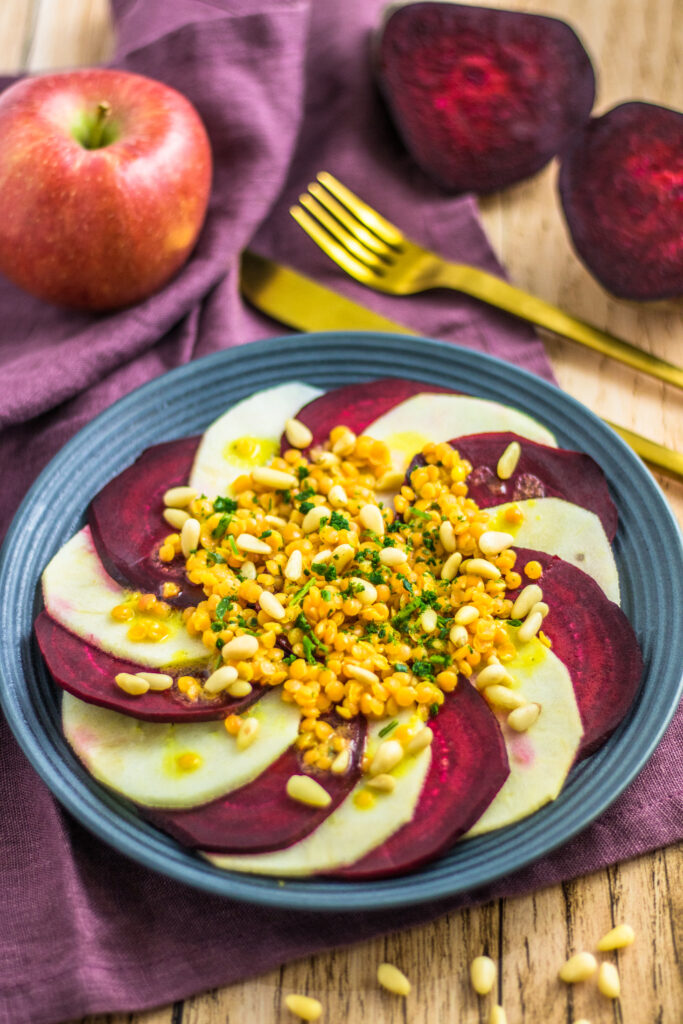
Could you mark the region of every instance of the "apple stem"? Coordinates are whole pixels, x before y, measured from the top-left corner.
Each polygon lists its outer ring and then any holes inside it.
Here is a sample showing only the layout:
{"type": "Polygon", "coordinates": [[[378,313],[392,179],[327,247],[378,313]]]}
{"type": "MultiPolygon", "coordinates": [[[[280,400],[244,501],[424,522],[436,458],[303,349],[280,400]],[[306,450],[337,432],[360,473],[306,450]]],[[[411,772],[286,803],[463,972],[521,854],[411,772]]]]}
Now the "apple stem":
{"type": "Polygon", "coordinates": [[[104,129],[107,121],[111,112],[111,107],[108,101],[100,101],[97,106],[96,118],[90,133],[89,145],[88,148],[93,149],[100,148],[102,144],[104,129]]]}

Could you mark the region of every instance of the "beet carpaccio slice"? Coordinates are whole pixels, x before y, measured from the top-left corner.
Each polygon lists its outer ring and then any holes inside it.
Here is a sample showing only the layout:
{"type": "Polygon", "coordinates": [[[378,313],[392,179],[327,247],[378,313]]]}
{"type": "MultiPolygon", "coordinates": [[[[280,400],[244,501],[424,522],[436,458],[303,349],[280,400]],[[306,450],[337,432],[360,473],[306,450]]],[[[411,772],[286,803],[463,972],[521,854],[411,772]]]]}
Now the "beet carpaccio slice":
{"type": "Polygon", "coordinates": [[[55,682],[74,696],[88,703],[94,704],[147,721],[157,722],[204,721],[224,718],[229,713],[239,714],[263,696],[264,688],[257,685],[247,697],[237,699],[221,694],[211,700],[189,701],[174,687],[167,691],[150,691],[138,696],[131,696],[120,689],[114,681],[117,674],[123,672],[134,673],[153,670],[107,654],[66,630],[43,611],[35,620],[35,633],[42,655],[55,682]]]}
{"type": "MultiPolygon", "coordinates": [[[[335,427],[343,424],[356,434],[362,434],[366,427],[397,405],[418,394],[429,393],[456,393],[452,389],[398,378],[386,378],[370,382],[349,385],[329,391],[306,405],[297,414],[297,418],[311,430],[313,438],[310,448],[324,444],[329,438],[330,431],[335,427]]],[[[282,449],[286,451],[290,446],[283,434],[282,449]]]]}
{"type": "Polygon", "coordinates": [[[617,106],[600,117],[592,119],[575,136],[562,158],[559,179],[560,198],[576,253],[602,285],[618,297],[636,300],[651,300],[683,296],[683,112],[643,102],[631,102],[617,106]]]}
{"type": "Polygon", "coordinates": [[[429,723],[434,733],[429,770],[412,819],[385,842],[355,863],[332,873],[332,877],[359,880],[373,879],[413,870],[442,852],[473,825],[496,795],[509,775],[507,751],[498,722],[480,693],[462,676],[455,690],[446,696],[438,715],[429,723]]]}
{"type": "MultiPolygon", "coordinates": [[[[579,756],[583,757],[593,752],[608,738],[626,714],[637,692],[643,672],[642,655],[633,629],[622,610],[607,598],[596,582],[586,574],[562,559],[536,550],[517,548],[517,567],[522,567],[530,560],[538,561],[544,569],[538,583],[550,610],[543,622],[542,631],[551,639],[553,652],[569,670],[584,730],[579,756]]],[[[510,591],[508,596],[514,600],[519,591],[510,591]]]]}
{"type": "Polygon", "coordinates": [[[336,730],[342,728],[349,741],[350,758],[349,769],[342,775],[312,770],[302,765],[301,752],[291,747],[253,782],[208,804],[186,810],[164,811],[140,806],[140,813],[151,822],[186,846],[214,853],[259,853],[290,846],[312,832],[342,801],[359,780],[367,726],[365,719],[357,718],[345,722],[336,715],[324,716],[336,730]],[[325,808],[312,807],[292,800],[285,791],[289,777],[304,773],[312,775],[330,795],[332,802],[325,808]]]}
{"type": "Polygon", "coordinates": [[[412,157],[428,176],[448,190],[489,193],[535,174],[565,146],[570,136],[588,120],[595,96],[595,78],[590,59],[575,32],[565,22],[545,16],[438,2],[423,2],[392,8],[378,38],[377,75],[396,127],[412,157]]]}
{"type": "Polygon", "coordinates": [[[171,582],[180,587],[178,596],[163,599],[179,607],[196,604],[205,598],[202,588],[188,582],[183,562],[162,563],[158,557],[158,550],[165,536],[173,531],[161,516],[164,510],[163,495],[167,489],[187,483],[199,438],[191,437],[159,444],[145,450],[135,462],[106,485],[92,501],[89,511],[89,523],[97,552],[109,575],[124,586],[161,596],[164,582],[171,582]]]}
{"type": "Polygon", "coordinates": [[[546,446],[508,432],[470,435],[454,439],[449,442],[473,467],[467,479],[468,494],[482,509],[511,501],[548,497],[559,497],[594,512],[601,521],[609,540],[613,540],[617,529],[617,510],[610,496],[603,471],[591,457],[582,453],[546,446]],[[516,468],[509,479],[501,480],[496,473],[497,461],[511,442],[519,442],[521,453],[516,468]]]}

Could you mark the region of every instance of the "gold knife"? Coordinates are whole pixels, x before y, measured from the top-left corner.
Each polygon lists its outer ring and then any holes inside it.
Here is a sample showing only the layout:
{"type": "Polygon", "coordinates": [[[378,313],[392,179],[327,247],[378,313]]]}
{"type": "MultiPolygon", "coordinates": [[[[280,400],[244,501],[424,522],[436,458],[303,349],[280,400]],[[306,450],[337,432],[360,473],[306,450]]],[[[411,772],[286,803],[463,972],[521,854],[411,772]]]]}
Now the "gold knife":
{"type": "MultiPolygon", "coordinates": [[[[240,283],[242,292],[252,305],[273,319],[297,330],[316,331],[345,329],[352,330],[372,330],[412,335],[418,335],[417,331],[384,317],[365,307],[319,284],[288,267],[276,263],[249,251],[242,253],[240,283]]],[[[683,479],[683,454],[673,451],[630,430],[605,421],[645,461],[659,471],[676,478],[683,479]]]]}

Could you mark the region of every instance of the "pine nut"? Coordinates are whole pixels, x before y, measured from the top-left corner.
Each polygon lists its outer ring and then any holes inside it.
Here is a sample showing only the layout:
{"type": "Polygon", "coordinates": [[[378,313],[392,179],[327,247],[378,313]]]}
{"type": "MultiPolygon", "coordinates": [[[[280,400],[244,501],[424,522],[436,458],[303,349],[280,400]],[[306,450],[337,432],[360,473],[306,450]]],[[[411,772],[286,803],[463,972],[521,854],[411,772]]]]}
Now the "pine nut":
{"type": "Polygon", "coordinates": [[[313,440],[313,435],[310,429],[301,421],[295,418],[288,418],[285,423],[285,435],[289,444],[294,448],[301,449],[309,447],[313,440]]]}
{"type": "Polygon", "coordinates": [[[240,567],[240,574],[243,579],[255,580],[257,575],[257,570],[254,562],[250,560],[245,560],[240,567]]]}
{"type": "Polygon", "coordinates": [[[535,702],[531,702],[512,710],[507,717],[507,723],[514,731],[521,732],[527,731],[538,719],[542,710],[541,705],[535,702]]]}
{"type": "Polygon", "coordinates": [[[260,728],[259,720],[253,717],[249,717],[243,720],[236,738],[236,743],[238,750],[242,751],[252,744],[255,739],[260,728]]]}
{"type": "Polygon", "coordinates": [[[380,680],[377,674],[363,667],[353,664],[344,664],[344,670],[346,675],[359,681],[369,685],[378,684],[380,680]]]}
{"type": "Polygon", "coordinates": [[[517,637],[521,643],[527,643],[536,636],[543,622],[543,615],[539,612],[531,611],[518,630],[517,637]]]}
{"type": "Polygon", "coordinates": [[[355,549],[349,544],[343,543],[333,549],[332,559],[338,571],[342,571],[355,557],[355,549]]]}
{"type": "Polygon", "coordinates": [[[465,573],[476,575],[486,579],[498,579],[501,575],[501,571],[494,564],[487,560],[483,559],[474,558],[463,561],[460,569],[465,573]]]}
{"type": "Polygon", "coordinates": [[[148,692],[150,688],[150,683],[136,674],[123,672],[115,676],[115,682],[119,688],[128,694],[134,696],[139,696],[148,692]]]}
{"type": "Polygon", "coordinates": [[[374,603],[377,599],[377,590],[371,583],[359,577],[351,577],[350,580],[354,588],[355,597],[364,605],[369,605],[374,603]]]}
{"type": "Polygon", "coordinates": [[[454,622],[458,625],[466,626],[479,618],[479,612],[477,608],[472,605],[464,605],[459,608],[454,617],[454,622]]]}
{"type": "Polygon", "coordinates": [[[165,509],[162,514],[165,521],[176,531],[180,531],[190,516],[186,510],[173,507],[170,507],[165,509]]]}
{"type": "Polygon", "coordinates": [[[506,448],[498,460],[496,473],[499,479],[506,480],[510,478],[516,469],[521,453],[521,447],[519,443],[515,441],[510,443],[506,448]]]}
{"type": "Polygon", "coordinates": [[[274,594],[264,589],[259,596],[259,605],[265,613],[275,620],[280,620],[284,618],[285,614],[285,610],[283,606],[274,594]]]}
{"type": "Polygon", "coordinates": [[[385,526],[381,511],[377,505],[367,504],[359,510],[359,519],[364,528],[381,536],[384,534],[385,526]]]}
{"type": "Polygon", "coordinates": [[[348,498],[345,490],[342,485],[336,484],[331,487],[327,496],[328,500],[333,507],[337,508],[345,506],[348,502],[348,498]]]}
{"type": "Polygon", "coordinates": [[[396,786],[396,780],[393,776],[383,773],[367,780],[367,786],[372,789],[381,792],[388,793],[393,792],[396,786]]]}
{"type": "Polygon", "coordinates": [[[316,455],[314,460],[316,464],[323,468],[329,469],[340,464],[340,458],[331,451],[319,451],[316,455]]]}
{"type": "Polygon", "coordinates": [[[511,612],[511,618],[516,619],[524,619],[536,603],[542,601],[543,593],[540,587],[536,584],[531,584],[524,587],[518,595],[513,605],[511,612]]]}
{"type": "Polygon", "coordinates": [[[285,528],[288,524],[287,520],[282,517],[274,515],[266,515],[264,518],[266,522],[270,525],[274,526],[279,529],[285,528]]]}
{"type": "Polygon", "coordinates": [[[491,685],[500,684],[509,686],[512,681],[512,679],[506,670],[502,665],[494,663],[488,665],[479,672],[476,677],[476,685],[477,689],[482,690],[491,685]]]}
{"type": "Polygon", "coordinates": [[[448,553],[454,552],[456,548],[456,539],[452,523],[448,520],[443,520],[439,529],[439,538],[444,549],[448,553]]]}
{"type": "Polygon", "coordinates": [[[315,554],[312,561],[316,563],[323,563],[332,558],[333,552],[329,549],[325,549],[315,554]]]}
{"type": "Polygon", "coordinates": [[[485,531],[479,539],[479,547],[482,553],[488,557],[498,555],[512,544],[514,539],[511,533],[494,531],[485,531]]]}
{"type": "Polygon", "coordinates": [[[379,560],[383,565],[392,566],[397,566],[403,564],[407,561],[407,554],[405,550],[397,547],[396,548],[388,547],[382,549],[379,553],[379,560]]]}
{"type": "Polygon", "coordinates": [[[600,966],[598,974],[598,988],[601,994],[611,999],[617,999],[620,995],[620,980],[617,968],[613,963],[603,962],[600,966]]]}
{"type": "Polygon", "coordinates": [[[440,576],[442,580],[451,581],[456,577],[462,561],[462,555],[458,552],[453,552],[443,564],[440,576]]]}
{"type": "Polygon", "coordinates": [[[320,528],[321,520],[326,517],[329,520],[331,513],[330,509],[323,505],[319,505],[309,510],[305,515],[301,527],[304,533],[309,533],[320,528]]]}
{"type": "Polygon", "coordinates": [[[491,1009],[489,1017],[489,1024],[507,1024],[507,1016],[505,1011],[501,1005],[494,1005],[491,1009]]]}
{"type": "Polygon", "coordinates": [[[271,554],[271,548],[266,542],[247,533],[242,533],[236,539],[236,544],[239,550],[254,554],[271,554]]]}
{"type": "Polygon", "coordinates": [[[371,762],[369,772],[370,776],[375,776],[389,772],[401,761],[404,755],[404,750],[400,742],[396,740],[386,740],[379,745],[371,762]]]}
{"type": "Polygon", "coordinates": [[[381,492],[398,490],[404,480],[404,474],[398,470],[390,469],[377,481],[376,489],[381,492]]]}
{"type": "Polygon", "coordinates": [[[197,549],[199,542],[201,527],[199,521],[189,516],[182,527],[180,537],[182,554],[185,559],[189,558],[190,554],[197,549]]]}
{"type": "Polygon", "coordinates": [[[317,1000],[300,994],[290,994],[285,997],[285,1004],[288,1010],[303,1020],[308,1021],[314,1021],[318,1020],[322,1013],[323,1008],[321,1003],[317,1000]]]}
{"type": "Polygon", "coordinates": [[[350,762],[350,753],[348,747],[338,753],[331,765],[331,773],[339,775],[344,774],[348,769],[350,762]]]}
{"type": "Polygon", "coordinates": [[[584,981],[593,975],[597,968],[597,962],[594,956],[588,952],[580,952],[570,957],[560,969],[559,974],[560,979],[568,984],[572,984],[584,981]]]}
{"type": "Polygon", "coordinates": [[[327,807],[331,802],[331,796],[318,782],[308,775],[293,775],[287,780],[286,789],[287,795],[295,801],[315,807],[327,807]]]}
{"type": "Polygon", "coordinates": [[[303,570],[303,557],[302,553],[299,549],[295,549],[289,557],[284,570],[284,576],[291,581],[297,581],[302,576],[303,570]]]}
{"type": "Polygon", "coordinates": [[[146,672],[138,672],[138,677],[146,681],[149,685],[150,690],[158,692],[162,692],[170,689],[173,684],[173,676],[164,673],[146,672]]]}
{"type": "Polygon", "coordinates": [[[413,736],[405,746],[405,754],[409,756],[413,756],[417,754],[427,747],[431,745],[434,735],[432,729],[426,726],[413,736]]]}
{"type": "Polygon", "coordinates": [[[524,698],[518,693],[502,685],[495,684],[485,688],[483,694],[488,703],[495,707],[507,710],[512,710],[522,707],[526,703],[524,698]]]}
{"type": "Polygon", "coordinates": [[[227,686],[226,691],[232,698],[240,698],[245,697],[252,692],[252,685],[245,680],[238,679],[227,686]]]}
{"type": "Polygon", "coordinates": [[[295,475],[268,467],[255,467],[251,474],[253,483],[275,490],[285,490],[297,486],[299,482],[295,475]]]}
{"type": "Polygon", "coordinates": [[[548,604],[542,601],[539,601],[533,605],[531,609],[529,614],[539,613],[544,618],[549,614],[550,609],[548,604]]]}
{"type": "Polygon", "coordinates": [[[166,507],[178,509],[185,508],[196,497],[198,493],[195,489],[188,486],[179,486],[168,489],[163,496],[163,502],[166,507]]]}
{"type": "Polygon", "coordinates": [[[425,610],[420,617],[420,624],[422,628],[426,633],[430,633],[434,631],[438,624],[438,618],[437,613],[432,607],[425,609],[425,610]]]}
{"type": "Polygon", "coordinates": [[[332,453],[339,456],[345,456],[349,454],[353,451],[357,439],[355,434],[347,428],[332,446],[332,453]]]}
{"type": "Polygon", "coordinates": [[[597,944],[598,951],[603,952],[623,948],[632,944],[635,939],[635,933],[632,927],[627,924],[621,924],[613,928],[602,937],[597,944]]]}
{"type": "Polygon", "coordinates": [[[496,977],[496,966],[492,959],[487,956],[478,956],[472,962],[470,966],[470,977],[472,985],[476,993],[480,995],[486,995],[492,990],[496,977]]]}
{"type": "Polygon", "coordinates": [[[213,694],[221,692],[229,685],[237,680],[237,669],[233,666],[224,665],[211,674],[206,680],[204,684],[204,689],[209,693],[213,694]]]}
{"type": "Polygon", "coordinates": [[[464,625],[459,624],[452,627],[449,633],[449,638],[451,642],[456,648],[460,648],[466,645],[469,641],[469,636],[464,625]]]}
{"type": "Polygon", "coordinates": [[[411,984],[407,977],[394,965],[387,963],[383,963],[378,966],[377,973],[377,978],[378,982],[382,987],[396,995],[407,997],[411,990],[411,984]]]}
{"type": "Polygon", "coordinates": [[[257,638],[248,634],[244,634],[236,637],[229,641],[222,649],[222,655],[225,660],[239,660],[252,657],[258,649],[258,642],[257,638]]]}

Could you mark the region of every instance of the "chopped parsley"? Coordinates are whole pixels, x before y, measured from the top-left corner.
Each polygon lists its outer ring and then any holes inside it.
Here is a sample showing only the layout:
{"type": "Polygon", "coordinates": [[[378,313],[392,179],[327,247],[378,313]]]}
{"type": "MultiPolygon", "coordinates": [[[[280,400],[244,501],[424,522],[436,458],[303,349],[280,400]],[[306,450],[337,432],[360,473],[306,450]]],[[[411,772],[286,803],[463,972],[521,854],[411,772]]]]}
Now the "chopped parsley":
{"type": "Polygon", "coordinates": [[[215,512],[235,513],[238,508],[238,504],[236,500],[228,497],[219,497],[221,496],[215,498],[213,504],[215,512]]]}
{"type": "Polygon", "coordinates": [[[311,567],[316,574],[323,576],[328,583],[337,578],[337,569],[333,564],[314,562],[311,567]]]}
{"type": "Polygon", "coordinates": [[[332,512],[329,523],[331,527],[337,530],[349,530],[350,528],[349,520],[339,512],[336,510],[332,512]]]}
{"type": "Polygon", "coordinates": [[[299,604],[314,584],[315,580],[311,578],[297,591],[289,603],[293,605],[299,604]]]}
{"type": "Polygon", "coordinates": [[[379,738],[383,738],[395,729],[398,725],[398,720],[395,719],[386,725],[380,730],[378,734],[379,738]]]}

